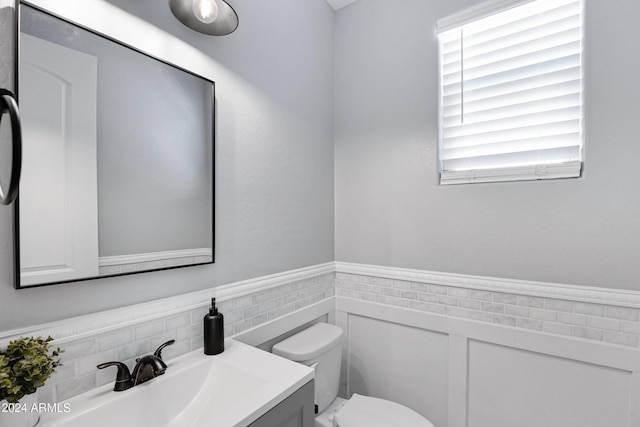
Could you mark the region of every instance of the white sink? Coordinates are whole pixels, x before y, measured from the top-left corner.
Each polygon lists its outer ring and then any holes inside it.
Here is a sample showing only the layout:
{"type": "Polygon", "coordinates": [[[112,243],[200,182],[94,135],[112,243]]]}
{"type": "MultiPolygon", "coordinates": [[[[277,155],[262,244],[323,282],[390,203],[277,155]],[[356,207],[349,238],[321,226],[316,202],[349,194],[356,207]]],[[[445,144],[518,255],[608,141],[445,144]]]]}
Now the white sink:
{"type": "Polygon", "coordinates": [[[168,369],[164,375],[125,391],[114,393],[112,383],[68,400],[70,413],[43,414],[37,427],[174,427],[216,427],[247,426],[313,378],[313,369],[230,339],[225,341],[225,352],[215,356],[205,356],[201,350],[184,355],[168,362],[168,369]]]}

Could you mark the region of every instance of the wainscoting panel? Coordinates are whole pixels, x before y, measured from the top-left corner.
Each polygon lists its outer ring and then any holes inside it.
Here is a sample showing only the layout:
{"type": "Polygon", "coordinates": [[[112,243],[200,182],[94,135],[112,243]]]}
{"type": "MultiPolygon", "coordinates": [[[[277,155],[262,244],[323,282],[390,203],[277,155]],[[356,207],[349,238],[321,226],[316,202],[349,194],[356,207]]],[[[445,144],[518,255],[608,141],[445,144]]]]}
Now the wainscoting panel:
{"type": "Polygon", "coordinates": [[[439,425],[447,425],[447,411],[448,337],[444,334],[413,327],[360,316],[353,315],[348,318],[348,362],[347,379],[349,386],[349,392],[393,400],[398,399],[411,408],[432,420],[439,425]]]}
{"type": "Polygon", "coordinates": [[[629,419],[629,386],[631,372],[518,349],[469,339],[468,427],[510,426],[529,427],[549,426],[614,427],[627,427],[629,419]]]}
{"type": "Polygon", "coordinates": [[[640,355],[634,348],[567,336],[563,337],[539,331],[529,331],[515,327],[455,318],[423,311],[337,296],[335,321],[346,333],[346,387],[342,390],[345,398],[355,392],[390,399],[410,407],[425,416],[437,427],[640,427],[637,411],[639,394],[640,355]]]}

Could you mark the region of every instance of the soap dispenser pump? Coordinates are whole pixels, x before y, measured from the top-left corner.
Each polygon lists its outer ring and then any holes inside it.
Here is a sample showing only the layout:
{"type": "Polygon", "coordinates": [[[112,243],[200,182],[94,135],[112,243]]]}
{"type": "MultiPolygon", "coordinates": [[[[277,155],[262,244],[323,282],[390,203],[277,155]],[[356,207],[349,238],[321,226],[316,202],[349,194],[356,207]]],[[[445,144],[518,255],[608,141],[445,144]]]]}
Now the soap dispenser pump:
{"type": "Polygon", "coordinates": [[[204,353],[207,355],[214,355],[222,353],[224,350],[224,319],[222,313],[219,312],[216,306],[216,299],[212,297],[212,304],[208,314],[204,318],[204,353]]]}

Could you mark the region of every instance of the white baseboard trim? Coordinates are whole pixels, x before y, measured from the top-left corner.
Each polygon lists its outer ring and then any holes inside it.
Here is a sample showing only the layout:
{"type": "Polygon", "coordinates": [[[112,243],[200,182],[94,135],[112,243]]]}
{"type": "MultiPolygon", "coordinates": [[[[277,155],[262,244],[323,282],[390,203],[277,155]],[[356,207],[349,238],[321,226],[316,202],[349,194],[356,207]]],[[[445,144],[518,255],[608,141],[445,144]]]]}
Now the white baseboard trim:
{"type": "Polygon", "coordinates": [[[635,291],[563,284],[509,279],[449,273],[403,268],[390,267],[342,262],[335,262],[335,273],[351,274],[406,281],[482,290],[504,292],[525,295],[584,302],[640,308],[640,292],[635,291]]]}

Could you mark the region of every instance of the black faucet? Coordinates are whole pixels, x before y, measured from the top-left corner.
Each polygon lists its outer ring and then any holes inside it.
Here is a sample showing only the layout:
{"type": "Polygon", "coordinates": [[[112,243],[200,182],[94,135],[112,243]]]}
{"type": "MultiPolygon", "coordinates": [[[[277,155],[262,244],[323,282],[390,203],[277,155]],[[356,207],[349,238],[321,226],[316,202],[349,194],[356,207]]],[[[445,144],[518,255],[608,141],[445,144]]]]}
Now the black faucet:
{"type": "Polygon", "coordinates": [[[136,359],[136,363],[132,374],[124,363],[114,361],[97,365],[97,369],[103,369],[110,366],[117,366],[117,374],[114,386],[114,391],[123,391],[150,380],[165,373],[167,366],[162,359],[161,353],[164,348],[175,343],[175,340],[170,340],[158,347],[153,355],[147,355],[141,358],[136,359]]]}

